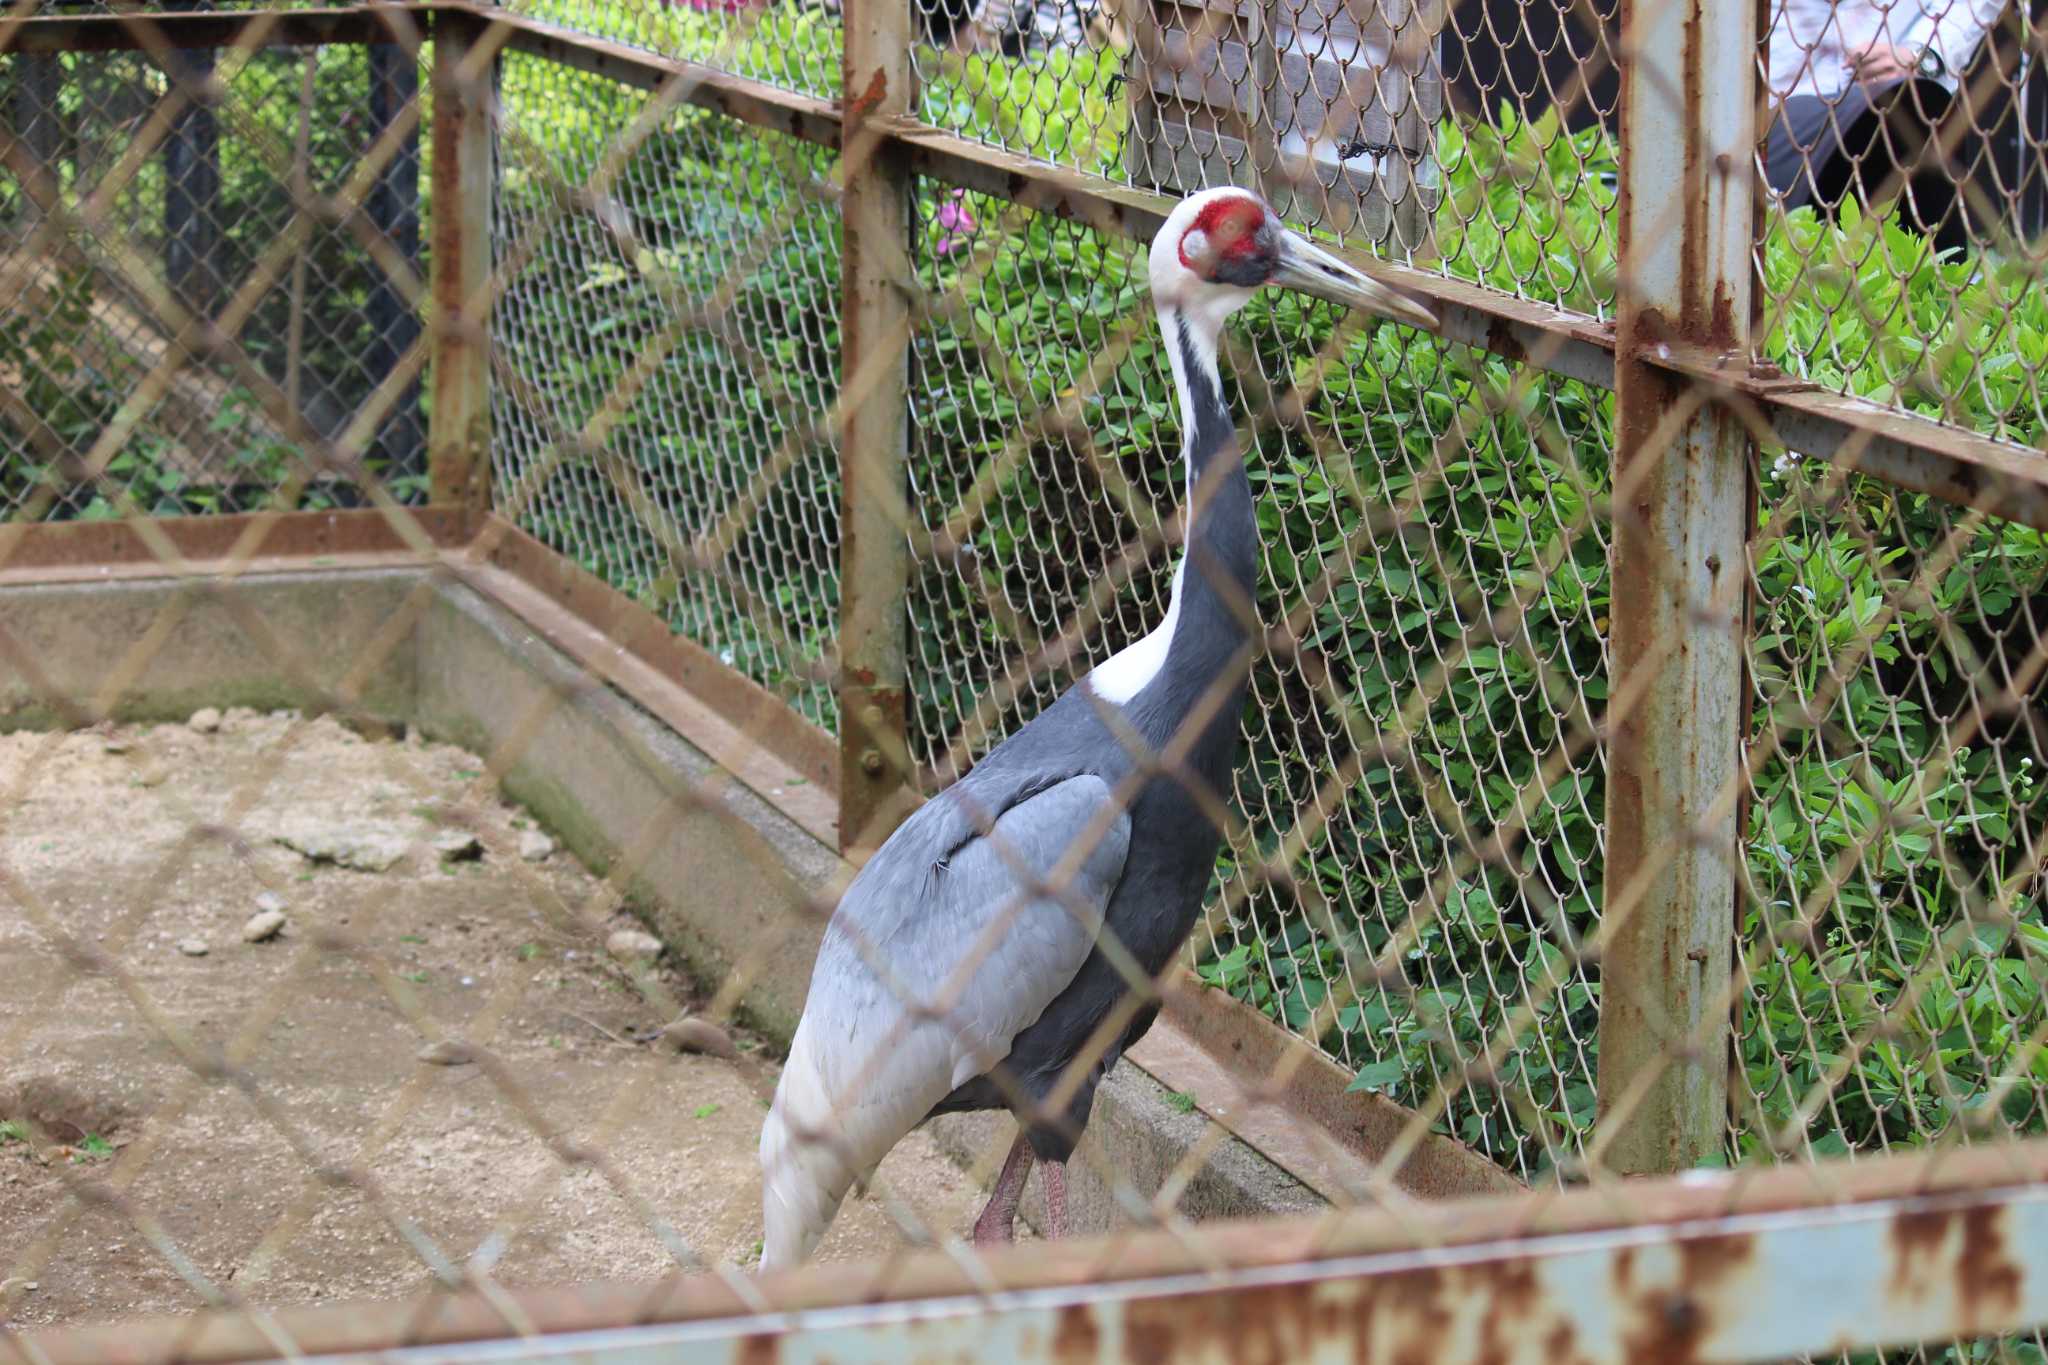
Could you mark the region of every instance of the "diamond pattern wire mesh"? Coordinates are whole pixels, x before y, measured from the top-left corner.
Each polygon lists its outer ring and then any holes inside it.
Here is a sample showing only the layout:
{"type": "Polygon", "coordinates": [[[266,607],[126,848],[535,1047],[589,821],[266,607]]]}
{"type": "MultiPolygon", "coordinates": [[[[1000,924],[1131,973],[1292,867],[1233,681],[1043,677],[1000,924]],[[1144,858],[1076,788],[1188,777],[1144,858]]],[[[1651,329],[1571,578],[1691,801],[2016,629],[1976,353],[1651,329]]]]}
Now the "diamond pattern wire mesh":
{"type": "MultiPolygon", "coordinates": [[[[0,82],[23,167],[0,192],[8,288],[0,332],[11,383],[3,424],[10,453],[1,494],[11,516],[113,516],[114,503],[85,474],[89,454],[142,379],[176,353],[172,332],[147,293],[168,287],[186,307],[215,312],[292,220],[294,196],[332,196],[365,149],[411,104],[418,82],[409,58],[388,46],[266,50],[221,71],[218,105],[169,107],[167,70],[144,52],[6,56],[0,82]],[[38,196],[54,193],[79,204],[99,192],[123,231],[118,243],[47,229],[38,196]],[[154,154],[129,167],[123,155],[153,121],[162,122],[154,154]],[[133,252],[132,270],[110,258],[113,251],[133,252]]],[[[410,146],[380,178],[358,214],[314,223],[302,251],[249,306],[237,336],[246,359],[320,438],[337,439],[419,332],[418,280],[425,266],[419,227],[419,156],[410,146]],[[404,263],[395,278],[375,258],[404,263]]],[[[184,365],[119,450],[101,451],[96,464],[149,514],[234,511],[262,507],[301,467],[293,433],[284,430],[250,381],[222,364],[184,365]]],[[[416,396],[408,393],[373,432],[360,456],[403,497],[417,497],[425,474],[424,428],[416,396]]],[[[353,505],[361,499],[348,468],[320,470],[293,506],[353,505]]],[[[174,54],[195,81],[211,73],[211,52],[174,54]]]]}
{"type": "Polygon", "coordinates": [[[1851,7],[1831,22],[1825,6],[1780,0],[1760,63],[1771,112],[1759,163],[1768,189],[1768,226],[1758,258],[1771,328],[1768,349],[1788,374],[2026,444],[2039,444],[2045,411],[2038,373],[2046,315],[2037,288],[2048,216],[2048,79],[2042,59],[2048,14],[2027,0],[1851,7]]]}
{"type": "MultiPolygon", "coordinates": [[[[838,456],[827,412],[837,389],[838,219],[828,177],[833,159],[815,148],[690,110],[642,143],[601,203],[581,205],[547,235],[497,308],[495,342],[517,382],[496,390],[496,477],[502,487],[519,488],[542,461],[549,465],[520,521],[543,541],[652,607],[731,666],[785,695],[804,717],[829,729],[835,726],[829,676],[838,590],[838,456]],[[573,436],[624,382],[638,388],[594,450],[576,446],[573,436]],[[701,325],[676,329],[678,304],[713,298],[737,258],[751,267],[701,325]]],[[[509,244],[530,229],[554,185],[579,182],[645,103],[639,91],[514,53],[503,64],[505,172],[496,208],[499,239],[509,244]]]]}
{"type": "MultiPolygon", "coordinates": [[[[1632,700],[1608,696],[1606,650],[1611,509],[1631,496],[1611,467],[1611,398],[1544,369],[1285,297],[1261,301],[1237,329],[1234,383],[1261,515],[1260,645],[1222,880],[1192,950],[1202,975],[1270,1013],[1414,1111],[1368,1195],[1400,1208],[1387,1178],[1433,1128],[1535,1182],[1605,1179],[1603,1137],[1637,1097],[1619,1096],[1596,1129],[1592,1091],[1601,945],[1640,903],[1603,893],[1605,734],[1632,700]]],[[[2039,692],[2044,561],[2040,532],[1780,455],[1765,430],[1751,635],[1746,800],[1737,981],[1702,1050],[1734,1044],[1742,1062],[1729,1158],[1764,1161],[2040,1131],[2043,1069],[2039,692]]],[[[680,105],[517,53],[461,77],[496,92],[495,281],[464,309],[491,337],[496,508],[832,730],[838,510],[835,157],[680,105]]],[[[912,594],[913,764],[935,786],[1159,615],[1174,536],[1170,408],[1132,247],[1123,237],[921,181],[910,293],[919,412],[904,533],[922,556],[912,594]]],[[[1518,125],[1432,130],[1442,197],[1426,206],[1446,268],[1599,317],[1614,291],[1600,134],[1559,134],[1518,125]]],[[[463,1260],[375,1176],[373,1149],[340,1161],[305,1137],[249,1064],[263,1009],[220,1051],[196,1043],[118,957],[149,915],[143,897],[93,945],[22,880],[7,890],[54,955],[30,1022],[89,976],[114,983],[191,1071],[186,1092],[227,1081],[317,1176],[279,1224],[281,1238],[318,1215],[325,1186],[352,1191],[440,1284],[490,1295],[509,1334],[525,1331],[483,1248],[463,1260]]],[[[204,367],[251,383],[266,418],[360,454],[419,375],[424,339],[372,333],[392,354],[331,430],[315,418],[318,366],[279,376],[262,322],[292,268],[271,242],[319,233],[306,204],[258,197],[217,235],[253,234],[210,300],[237,322],[204,367]]],[[[104,115],[135,141],[111,157],[78,140],[42,230],[17,184],[9,229],[39,251],[55,239],[104,253],[141,326],[190,330],[150,269],[166,245],[125,227],[166,221],[146,170],[192,109],[190,77],[104,115]]],[[[932,94],[973,135],[1097,172],[1129,164],[1130,132],[1111,117],[986,114],[974,70],[1071,86],[1074,62],[925,51],[932,94]]],[[[605,1152],[620,1110],[573,1134],[539,1107],[513,1068],[480,1052],[481,1073],[566,1172],[594,1170],[681,1270],[709,1264],[605,1152]]],[[[94,492],[124,513],[160,511],[118,477],[125,443],[161,424],[173,377],[160,365],[133,403],[66,448],[94,492]]],[[[228,53],[222,136],[272,140],[305,88],[301,57],[228,53]]],[[[761,28],[784,16],[714,18],[710,65],[814,89],[830,21],[793,44],[761,28]]],[[[405,156],[404,118],[352,141],[347,121],[304,120],[347,222],[405,156]]],[[[112,1208],[206,1302],[236,1304],[240,1292],[191,1262],[174,1231],[127,1191],[156,1139],[74,1195],[112,1208]]],[[[370,948],[338,935],[304,949],[362,959],[396,1012],[431,1040],[442,1027],[370,948]]],[[[352,234],[367,280],[417,300],[417,266],[385,236],[352,234]]],[[[326,695],[356,713],[362,675],[428,605],[415,593],[326,695]]],[[[401,470],[363,462],[360,495],[417,545],[401,470]]],[[[588,932],[634,874],[630,857],[583,906],[531,889],[566,932],[588,932]]],[[[286,727],[253,782],[165,858],[168,873],[286,763],[300,728],[286,727]]],[[[498,783],[569,693],[565,687],[485,760],[466,801],[498,783]]],[[[728,777],[686,783],[638,845],[660,841],[683,812],[718,813],[728,777]]],[[[64,380],[93,313],[71,310],[70,333],[12,358],[64,380]]],[[[342,308],[292,329],[316,347],[364,344],[342,308]]],[[[42,481],[13,498],[13,519],[85,506],[42,481]]],[[[879,1196],[912,1244],[945,1238],[884,1182],[879,1196]]],[[[669,54],[696,52],[628,9],[619,36],[669,54]]],[[[722,981],[713,1013],[730,1011],[775,944],[722,981]]],[[[495,992],[471,1041],[486,1048],[524,978],[495,992]]],[[[102,694],[102,711],[161,645],[139,640],[102,694]]],[[[891,986],[943,1017],[955,980],[891,986]]],[[[1134,1213],[1175,1220],[1115,1172],[1098,1172],[1134,1213]]],[[[1176,1189],[1224,1137],[1213,1122],[1166,1183],[1176,1189]]],[[[529,1190],[492,1234],[498,1247],[543,1206],[529,1190]]],[[[247,623],[252,635],[302,670],[307,646],[247,623]]],[[[14,108],[47,73],[7,56],[14,108]]],[[[41,1229],[26,1262],[46,1265],[69,1223],[41,1229]]],[[[1883,371],[1904,346],[1842,361],[1845,372],[1883,371]]],[[[98,73],[150,90],[143,56],[98,73]]],[[[726,1262],[715,1266],[743,1304],[767,1304],[726,1262]]],[[[17,781],[47,780],[53,737],[17,781]]],[[[2040,356],[2005,364],[2024,395],[2040,356]]],[[[9,150],[50,129],[18,121],[9,150]]],[[[2009,403],[1987,430],[2020,433],[2009,403]]]]}
{"type": "Polygon", "coordinates": [[[2041,898],[2041,718],[2036,702],[2043,655],[2040,596],[2048,570],[2040,533],[1858,480],[1842,481],[1803,464],[1783,469],[1784,501],[1754,559],[1758,622],[1750,653],[1756,716],[1747,864],[1752,972],[1739,1039],[1751,1096],[1737,1106],[1737,1152],[1802,1156],[2038,1131],[2043,1121],[2041,898]]]}
{"type": "Polygon", "coordinates": [[[626,0],[622,3],[596,3],[592,0],[517,0],[505,10],[669,56],[705,63],[724,71],[821,96],[836,95],[840,77],[841,30],[838,0],[803,0],[787,5],[763,6],[748,0],[626,0]]]}

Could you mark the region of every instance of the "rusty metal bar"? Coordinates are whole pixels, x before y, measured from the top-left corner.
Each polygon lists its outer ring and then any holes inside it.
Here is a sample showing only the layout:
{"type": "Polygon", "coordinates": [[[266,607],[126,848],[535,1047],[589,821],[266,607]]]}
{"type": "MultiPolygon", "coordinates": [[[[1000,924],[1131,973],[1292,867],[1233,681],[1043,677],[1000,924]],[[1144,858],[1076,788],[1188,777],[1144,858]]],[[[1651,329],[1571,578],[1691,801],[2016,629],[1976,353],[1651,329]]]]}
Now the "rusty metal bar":
{"type": "Polygon", "coordinates": [[[488,32],[487,22],[466,9],[436,13],[433,25],[431,331],[431,414],[427,441],[431,496],[435,503],[463,505],[481,513],[490,507],[489,346],[487,333],[462,321],[463,307],[484,290],[492,268],[491,213],[495,174],[490,105],[495,63],[466,60],[488,32]]]}
{"type": "Polygon", "coordinates": [[[41,16],[12,21],[0,50],[34,54],[124,51],[165,47],[184,49],[230,48],[249,41],[246,35],[253,26],[260,32],[254,43],[259,47],[370,43],[391,40],[391,29],[379,12],[403,11],[416,16],[430,13],[436,6],[414,2],[322,10],[150,13],[144,25],[125,14],[70,14],[41,16]]]}
{"type": "Polygon", "coordinates": [[[1797,453],[1853,468],[1886,482],[2048,531],[2048,463],[2039,452],[1864,400],[1733,368],[1721,357],[1673,347],[1668,355],[1652,356],[1652,363],[1688,376],[1718,395],[1753,405],[1780,443],[1797,453]]]}
{"type": "Polygon", "coordinates": [[[1644,1361],[1761,1362],[1843,1346],[1910,1345],[2032,1325],[2048,1317],[2048,1269],[2016,1250],[2048,1236],[2048,1191],[2033,1188],[2006,1199],[1976,1195],[1919,1198],[1808,1215],[1763,1215],[1475,1248],[1461,1254],[1406,1253],[1328,1264],[1302,1281],[1230,1272],[1132,1284],[1104,1296],[1080,1288],[1013,1298],[865,1307],[806,1318],[618,1329],[567,1341],[429,1348],[343,1358],[333,1365],[558,1365],[634,1365],[675,1358],[740,1365],[771,1358],[786,1365],[950,1359],[1077,1363],[1428,1360],[1435,1365],[1618,1365],[1644,1361]]]}
{"type": "Polygon", "coordinates": [[[905,638],[912,561],[898,511],[907,492],[910,306],[914,278],[910,252],[914,174],[900,145],[886,143],[872,120],[904,115],[914,107],[910,0],[850,0],[844,11],[842,166],[854,168],[842,186],[841,460],[842,486],[838,703],[840,743],[840,849],[852,853],[876,847],[911,810],[911,765],[906,741],[907,697],[905,638]]]}
{"type": "Polygon", "coordinates": [[[1747,355],[1751,314],[1755,45],[1753,0],[1624,0],[1620,223],[1621,269],[1617,338],[1610,695],[1631,698],[1610,727],[1598,1091],[1608,1169],[1634,1175],[1693,1167],[1721,1149],[1726,1122],[1728,1060],[1725,1029],[1703,1026],[1703,1015],[1728,1000],[1735,930],[1736,807],[1719,799],[1737,778],[1741,741],[1745,546],[1753,498],[1750,436],[1738,416],[1650,358],[1673,343],[1722,354],[1747,355]]]}
{"type": "MultiPolygon", "coordinates": [[[[1596,318],[1521,299],[1471,283],[1341,249],[1336,252],[1361,271],[1428,303],[1440,318],[1439,333],[1447,339],[1603,387],[1613,387],[1612,328],[1596,318]]],[[[910,149],[912,166],[919,174],[1016,202],[1034,210],[1148,242],[1177,201],[1173,197],[1118,184],[1097,175],[1048,164],[906,118],[893,123],[890,135],[910,149]]]]}
{"type": "MultiPolygon", "coordinates": [[[[112,577],[163,577],[177,573],[181,566],[165,560],[156,545],[168,542],[194,574],[214,574],[239,556],[247,556],[248,571],[293,561],[311,568],[328,568],[339,559],[364,556],[419,555],[384,512],[373,509],[171,517],[150,520],[148,539],[129,520],[0,523],[0,585],[35,582],[95,581],[112,577]]],[[[463,508],[420,508],[406,514],[436,547],[452,549],[469,541],[475,528],[463,508]]]]}
{"type": "MultiPolygon", "coordinates": [[[[1608,1187],[1215,1225],[1196,1246],[1170,1230],[1026,1245],[985,1256],[977,1272],[939,1250],[901,1257],[880,1284],[872,1264],[814,1265],[761,1282],[782,1313],[755,1318],[730,1281],[714,1274],[547,1289],[435,1292],[392,1302],[281,1309],[264,1318],[219,1311],[0,1337],[0,1356],[51,1365],[219,1364],[273,1358],[280,1332],[308,1356],[395,1360],[398,1347],[493,1341],[491,1360],[533,1359],[511,1351],[590,1352],[598,1346],[653,1346],[644,1359],[677,1359],[675,1344],[603,1334],[620,1324],[689,1325],[707,1360],[814,1360],[827,1344],[834,1359],[1301,1360],[1406,1359],[1457,1361],[1729,1361],[1771,1359],[1854,1344],[1957,1338],[2048,1323],[2048,1175],[2048,1140],[1925,1151],[1830,1168],[1788,1166],[1630,1183],[1626,1201],[1608,1187]],[[580,1334],[557,1342],[502,1343],[507,1302],[537,1334],[580,1334]],[[998,1337],[1007,1321],[1032,1327],[1014,1341],[998,1337]]],[[[413,1361],[463,1359],[443,1349],[411,1355],[413,1361]]]]}
{"type": "Polygon", "coordinates": [[[741,122],[834,148],[840,144],[840,116],[835,103],[706,66],[587,35],[536,19],[495,12],[489,17],[505,31],[506,47],[643,89],[661,89],[672,77],[683,76],[683,99],[741,122]]]}

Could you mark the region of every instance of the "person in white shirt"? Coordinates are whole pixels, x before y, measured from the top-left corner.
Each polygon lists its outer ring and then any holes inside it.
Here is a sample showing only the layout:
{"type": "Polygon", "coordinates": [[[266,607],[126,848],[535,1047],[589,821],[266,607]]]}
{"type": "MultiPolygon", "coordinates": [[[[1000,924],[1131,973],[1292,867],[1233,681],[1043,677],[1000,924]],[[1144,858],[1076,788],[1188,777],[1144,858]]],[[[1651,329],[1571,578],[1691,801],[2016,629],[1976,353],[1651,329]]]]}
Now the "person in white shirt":
{"type": "Polygon", "coordinates": [[[1915,165],[1933,127],[1953,100],[1957,82],[2003,8],[2003,0],[1773,0],[1767,66],[1771,113],[1765,151],[1766,180],[1787,209],[1809,204],[1829,213],[1849,194],[1864,199],[1901,190],[1901,211],[1909,223],[1933,235],[1938,246],[1952,248],[1968,238],[1954,183],[1942,168],[1915,165]]]}

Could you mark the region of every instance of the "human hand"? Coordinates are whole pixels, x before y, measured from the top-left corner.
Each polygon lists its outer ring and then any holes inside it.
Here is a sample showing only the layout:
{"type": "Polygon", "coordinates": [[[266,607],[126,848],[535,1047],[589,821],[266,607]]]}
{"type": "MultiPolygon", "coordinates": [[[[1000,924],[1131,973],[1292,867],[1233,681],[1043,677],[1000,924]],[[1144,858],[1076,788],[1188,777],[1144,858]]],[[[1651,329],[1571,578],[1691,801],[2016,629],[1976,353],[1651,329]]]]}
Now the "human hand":
{"type": "Polygon", "coordinates": [[[1912,49],[1881,42],[1874,42],[1866,47],[1849,54],[1851,71],[1856,80],[1869,84],[1883,84],[1913,76],[1918,68],[1918,53],[1912,49]]]}

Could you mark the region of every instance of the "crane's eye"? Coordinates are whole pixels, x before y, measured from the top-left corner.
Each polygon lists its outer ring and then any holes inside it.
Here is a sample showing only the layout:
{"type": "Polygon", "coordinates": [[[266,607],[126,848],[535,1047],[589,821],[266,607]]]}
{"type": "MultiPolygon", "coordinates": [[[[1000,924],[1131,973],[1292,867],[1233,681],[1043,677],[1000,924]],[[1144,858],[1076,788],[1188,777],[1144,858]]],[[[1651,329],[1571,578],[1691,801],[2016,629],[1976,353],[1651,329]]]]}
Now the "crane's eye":
{"type": "Polygon", "coordinates": [[[1253,287],[1269,278],[1277,259],[1277,229],[1263,204],[1247,196],[1231,196],[1210,203],[1182,237],[1179,252],[1181,263],[1203,280],[1253,287]]]}

